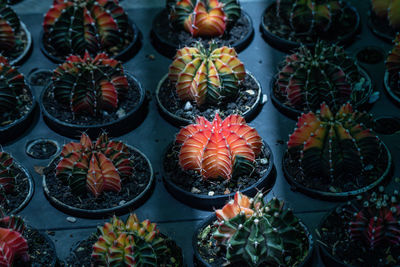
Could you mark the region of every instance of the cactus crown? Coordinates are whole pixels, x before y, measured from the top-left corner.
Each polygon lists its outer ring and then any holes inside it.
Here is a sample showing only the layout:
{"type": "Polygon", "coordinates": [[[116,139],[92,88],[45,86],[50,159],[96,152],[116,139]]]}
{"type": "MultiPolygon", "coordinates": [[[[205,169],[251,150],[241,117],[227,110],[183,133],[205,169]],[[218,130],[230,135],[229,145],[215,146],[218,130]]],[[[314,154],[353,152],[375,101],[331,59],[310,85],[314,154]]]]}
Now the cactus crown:
{"type": "Polygon", "coordinates": [[[3,202],[8,200],[6,196],[12,192],[13,192],[15,185],[16,174],[13,167],[14,167],[13,159],[10,154],[0,151],[0,202],[3,207],[3,202]]]}
{"type": "Polygon", "coordinates": [[[0,52],[4,54],[8,54],[8,52],[14,49],[18,41],[16,37],[16,33],[20,31],[20,21],[16,13],[7,5],[5,1],[1,1],[0,4],[0,52]]]}
{"type": "Polygon", "coordinates": [[[391,89],[400,96],[400,33],[399,33],[396,38],[394,42],[394,47],[390,53],[387,59],[386,63],[386,67],[389,73],[390,78],[394,81],[394,87],[392,88],[391,89]]]}
{"type": "Polygon", "coordinates": [[[217,113],[212,123],[208,121],[203,117],[198,117],[195,124],[190,125],[182,129],[176,137],[176,142],[181,145],[179,157],[179,164],[185,170],[193,170],[199,173],[205,179],[216,179],[218,178],[229,179],[233,176],[248,174],[254,169],[254,164],[256,157],[260,154],[262,147],[262,140],[255,129],[248,126],[243,118],[239,115],[230,115],[223,122],[217,113]]]}
{"type": "Polygon", "coordinates": [[[387,19],[390,25],[393,29],[398,30],[400,29],[400,2],[397,0],[371,0],[372,4],[372,9],[375,14],[379,17],[382,18],[387,19]]]}
{"type": "Polygon", "coordinates": [[[252,200],[238,191],[235,195],[234,200],[225,205],[222,209],[216,211],[216,215],[218,219],[216,230],[211,237],[216,240],[218,245],[226,248],[226,258],[230,263],[241,262],[245,262],[250,266],[265,266],[265,264],[276,266],[295,266],[303,260],[302,256],[308,253],[308,242],[304,242],[306,236],[297,217],[295,217],[292,211],[284,208],[284,202],[274,198],[265,204],[261,191],[252,200]],[[300,256],[300,258],[294,256],[300,256]]]}
{"type": "Polygon", "coordinates": [[[119,141],[110,141],[106,134],[102,134],[94,144],[86,134],[82,134],[81,138],[79,143],[72,142],[64,145],[61,154],[61,159],[56,168],[56,177],[69,185],[73,193],[80,194],[87,192],[87,188],[96,198],[104,191],[114,191],[119,192],[121,189],[121,179],[127,179],[133,174],[133,160],[129,148],[123,143],[119,141]]]}
{"type": "Polygon", "coordinates": [[[294,132],[290,137],[288,144],[288,148],[291,155],[300,162],[301,170],[306,177],[324,178],[331,181],[352,175],[357,176],[372,168],[376,165],[376,160],[381,151],[381,142],[375,134],[367,126],[372,124],[371,116],[366,113],[354,112],[350,104],[343,105],[336,114],[332,113],[328,106],[324,103],[318,113],[311,112],[303,115],[298,120],[297,127],[294,132]]]}
{"type": "Polygon", "coordinates": [[[223,35],[228,26],[237,20],[241,14],[241,8],[238,0],[167,0],[167,7],[170,12],[169,19],[175,27],[180,27],[184,29],[194,37],[201,36],[211,37],[223,35]]]}
{"type": "Polygon", "coordinates": [[[84,53],[86,55],[82,58],[78,56],[71,56],[67,58],[66,62],[58,66],[54,72],[52,79],[53,80],[54,94],[55,99],[59,102],[70,107],[72,112],[76,114],[81,113],[88,113],[93,115],[97,115],[104,110],[112,111],[118,108],[119,100],[126,94],[129,89],[129,85],[122,66],[120,62],[110,58],[104,53],[97,55],[93,60],[88,53],[84,53]]]}
{"type": "Polygon", "coordinates": [[[347,55],[342,47],[328,44],[324,42],[318,42],[313,51],[303,46],[295,53],[286,57],[277,79],[278,94],[282,95],[287,101],[288,105],[300,110],[314,110],[318,109],[321,103],[325,102],[332,108],[336,110],[344,103],[362,98],[361,94],[365,94],[363,90],[357,91],[357,88],[363,88],[367,81],[361,75],[359,68],[355,61],[347,55]]]}
{"type": "Polygon", "coordinates": [[[227,98],[231,98],[237,96],[239,89],[239,83],[245,78],[246,72],[243,64],[238,58],[234,48],[224,47],[217,48],[215,43],[212,43],[208,49],[204,48],[200,42],[194,47],[186,47],[178,50],[173,62],[169,68],[169,79],[175,84],[178,96],[183,100],[192,100],[199,106],[206,103],[219,104],[227,98]]]}
{"type": "Polygon", "coordinates": [[[104,51],[111,55],[115,55],[129,45],[132,40],[132,29],[129,24],[128,17],[116,0],[54,0],[53,5],[45,16],[43,24],[45,34],[45,38],[48,38],[47,43],[56,51],[64,56],[71,54],[82,55],[87,51],[92,55],[96,54],[100,51],[104,51]]]}
{"type": "MultiPolygon", "coordinates": [[[[97,263],[103,264],[107,266],[161,266],[161,259],[165,257],[169,252],[166,241],[160,234],[155,224],[147,220],[140,222],[135,214],[130,214],[126,223],[114,216],[110,223],[106,223],[103,227],[98,228],[99,234],[99,238],[93,247],[92,259],[97,263]]],[[[164,265],[168,267],[173,265],[164,265]]]]}

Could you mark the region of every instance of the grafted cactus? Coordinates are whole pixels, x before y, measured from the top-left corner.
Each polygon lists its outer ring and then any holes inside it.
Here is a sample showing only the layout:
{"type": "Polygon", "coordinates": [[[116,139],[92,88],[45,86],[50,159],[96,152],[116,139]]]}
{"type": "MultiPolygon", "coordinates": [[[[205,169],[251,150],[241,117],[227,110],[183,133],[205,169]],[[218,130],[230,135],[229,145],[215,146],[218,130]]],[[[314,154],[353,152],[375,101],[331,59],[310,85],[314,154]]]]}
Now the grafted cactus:
{"type": "Polygon", "coordinates": [[[9,194],[14,190],[15,184],[16,174],[13,168],[13,159],[10,154],[1,151],[0,154],[0,204],[4,204],[3,203],[7,198],[7,194],[9,194]]]}
{"type": "Polygon", "coordinates": [[[256,158],[260,153],[263,145],[262,140],[255,129],[248,126],[243,118],[239,115],[230,115],[223,122],[217,113],[212,123],[208,121],[203,117],[198,117],[195,124],[190,125],[182,129],[176,137],[176,143],[181,144],[179,159],[180,166],[185,170],[194,170],[202,175],[203,179],[215,179],[220,178],[229,179],[233,176],[248,174],[254,169],[254,163],[256,158]]]}
{"type": "Polygon", "coordinates": [[[19,41],[16,36],[20,29],[20,21],[16,13],[8,6],[7,7],[6,1],[1,1],[0,4],[0,53],[6,54],[10,51],[13,50],[19,41]]]}
{"type": "Polygon", "coordinates": [[[294,54],[287,56],[283,66],[278,75],[277,84],[277,93],[283,96],[286,100],[289,106],[299,110],[314,110],[318,109],[321,103],[325,102],[332,108],[337,110],[342,104],[352,100],[355,88],[362,88],[366,81],[361,74],[359,68],[354,59],[346,55],[344,50],[341,46],[332,45],[322,42],[318,42],[313,50],[303,46],[294,54]]]}
{"type": "Polygon", "coordinates": [[[98,54],[93,60],[87,52],[85,56],[82,58],[78,56],[71,56],[67,58],[66,62],[58,66],[54,73],[52,78],[54,87],[54,96],[57,101],[70,107],[72,112],[77,114],[82,113],[88,113],[93,115],[97,115],[104,110],[112,111],[118,108],[119,100],[124,97],[129,89],[128,81],[124,73],[123,67],[120,62],[110,58],[105,54],[98,54]]]}
{"type": "Polygon", "coordinates": [[[200,36],[205,36],[210,37],[223,35],[228,26],[236,21],[241,16],[241,8],[238,0],[167,0],[167,7],[170,12],[170,20],[175,27],[182,28],[195,37],[200,36]]]}
{"type": "Polygon", "coordinates": [[[372,125],[371,116],[366,113],[354,112],[350,104],[343,105],[336,114],[332,113],[327,104],[322,104],[319,113],[311,112],[303,115],[298,119],[297,127],[294,132],[290,137],[288,144],[289,153],[300,162],[301,170],[307,178],[323,178],[332,181],[351,175],[356,176],[364,174],[367,169],[375,168],[376,164],[376,160],[382,151],[381,142],[371,129],[366,126],[372,125]]]}
{"type": "Polygon", "coordinates": [[[372,9],[376,16],[381,17],[379,18],[387,19],[391,27],[396,30],[400,30],[400,1],[396,0],[371,0],[372,4],[372,9]]]}
{"type": "Polygon", "coordinates": [[[196,47],[186,47],[179,50],[176,55],[173,62],[169,68],[169,79],[175,83],[178,96],[183,100],[193,100],[199,107],[205,103],[220,104],[224,99],[234,97],[238,94],[239,88],[239,83],[245,78],[246,72],[243,64],[238,58],[235,50],[226,46],[218,48],[212,43],[208,49],[204,48],[201,43],[197,43],[196,47]]]}
{"type": "Polygon", "coordinates": [[[81,194],[89,190],[96,198],[104,191],[114,191],[119,192],[121,189],[121,179],[127,179],[132,175],[133,169],[133,160],[128,147],[123,143],[119,141],[109,141],[106,134],[102,134],[97,140],[94,145],[86,134],[82,134],[81,138],[79,143],[72,142],[65,145],[62,150],[61,155],[61,159],[56,168],[56,177],[60,179],[69,185],[73,193],[81,194]]]}
{"type": "Polygon", "coordinates": [[[400,95],[400,35],[399,33],[395,40],[393,49],[392,50],[387,59],[386,64],[387,71],[389,72],[390,79],[392,79],[394,87],[392,88],[391,88],[396,94],[400,95]]]}
{"type": "Polygon", "coordinates": [[[128,17],[118,2],[118,0],[54,0],[53,5],[45,16],[43,24],[47,44],[51,46],[56,52],[63,56],[72,54],[83,55],[87,50],[90,54],[94,55],[101,51],[107,52],[110,55],[115,55],[127,47],[132,40],[133,31],[128,21],[128,17]]]}

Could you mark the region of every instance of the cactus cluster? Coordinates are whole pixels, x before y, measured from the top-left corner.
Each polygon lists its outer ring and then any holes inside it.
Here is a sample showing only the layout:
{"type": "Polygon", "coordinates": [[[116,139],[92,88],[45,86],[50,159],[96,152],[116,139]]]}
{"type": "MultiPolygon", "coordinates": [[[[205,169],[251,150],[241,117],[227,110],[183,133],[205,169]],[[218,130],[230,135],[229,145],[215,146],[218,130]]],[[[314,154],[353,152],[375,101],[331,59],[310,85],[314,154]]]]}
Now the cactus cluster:
{"type": "Polygon", "coordinates": [[[14,165],[13,159],[10,154],[6,153],[7,152],[0,151],[0,203],[2,207],[5,200],[6,202],[7,200],[7,194],[9,194],[14,191],[15,184],[16,174],[14,170],[14,165]]]}
{"type": "Polygon", "coordinates": [[[397,0],[371,0],[372,4],[372,9],[375,15],[379,17],[388,21],[390,26],[394,29],[396,30],[400,30],[400,2],[397,0]]]}
{"type": "Polygon", "coordinates": [[[194,37],[200,36],[211,37],[220,36],[224,34],[227,28],[237,20],[238,20],[241,14],[241,8],[238,0],[167,0],[167,7],[170,13],[169,18],[174,27],[182,28],[188,32],[194,37]]]}
{"type": "Polygon", "coordinates": [[[359,94],[365,94],[364,88],[367,83],[354,59],[346,55],[345,51],[342,47],[328,44],[324,42],[318,42],[314,48],[310,49],[304,46],[300,47],[298,51],[291,55],[287,56],[278,75],[276,93],[284,98],[289,106],[299,110],[314,110],[318,109],[321,103],[325,102],[333,109],[337,109],[343,104],[349,101],[354,102],[363,97],[359,94]]]}
{"type": "Polygon", "coordinates": [[[20,29],[20,21],[16,13],[7,5],[6,1],[1,1],[0,4],[0,53],[7,55],[10,51],[14,50],[16,46],[20,41],[16,36],[20,29]]]}
{"type": "Polygon", "coordinates": [[[43,24],[45,43],[54,49],[59,56],[64,56],[72,54],[83,55],[87,50],[90,54],[94,55],[101,51],[105,52],[111,55],[117,54],[128,46],[132,40],[133,30],[129,23],[128,17],[123,8],[119,5],[118,0],[54,0],[53,4],[45,16],[43,24]]]}
{"type": "Polygon", "coordinates": [[[72,192],[76,194],[82,194],[89,190],[96,198],[104,191],[112,191],[119,192],[121,189],[121,180],[129,178],[133,172],[133,160],[129,148],[123,143],[119,141],[110,141],[106,134],[102,134],[94,144],[86,134],[82,134],[81,138],[79,143],[72,142],[64,145],[60,156],[61,158],[56,168],[56,177],[60,179],[70,186],[72,192]]]}
{"type": "Polygon", "coordinates": [[[255,159],[260,153],[263,145],[262,140],[255,129],[248,126],[243,118],[239,115],[231,115],[222,121],[217,113],[212,123],[202,117],[198,117],[195,123],[183,128],[176,137],[176,143],[181,144],[179,156],[179,164],[183,170],[193,170],[200,174],[204,180],[221,178],[225,179],[251,173],[254,168],[255,159]]]}
{"type": "Polygon", "coordinates": [[[294,132],[290,137],[288,143],[288,150],[293,159],[299,161],[301,171],[305,177],[314,178],[320,178],[333,182],[337,179],[358,176],[371,169],[375,169],[377,159],[381,153],[382,149],[382,143],[375,134],[368,126],[372,124],[371,116],[364,112],[353,111],[350,104],[343,105],[336,114],[331,111],[327,104],[323,103],[319,112],[315,113],[311,112],[302,115],[297,122],[297,127],[294,132]]]}
{"type": "Polygon", "coordinates": [[[393,88],[391,88],[396,94],[400,95],[400,33],[399,33],[395,40],[394,45],[394,46],[387,59],[386,64],[386,68],[389,74],[389,76],[392,81],[393,88]]]}
{"type": "Polygon", "coordinates": [[[127,93],[129,89],[127,77],[125,76],[122,64],[118,61],[111,59],[104,53],[97,55],[94,59],[86,52],[83,58],[74,55],[67,58],[66,62],[58,66],[55,70],[52,77],[54,96],[58,102],[69,107],[74,114],[87,113],[93,115],[99,115],[103,110],[112,111],[118,108],[119,102],[127,93]]]}
{"type": "Polygon", "coordinates": [[[218,104],[226,99],[237,96],[239,91],[239,83],[245,78],[246,72],[243,64],[238,58],[234,48],[224,47],[217,48],[215,43],[212,43],[208,49],[204,48],[200,42],[194,47],[185,47],[179,50],[176,55],[173,62],[169,68],[169,78],[175,85],[178,96],[183,100],[189,100],[193,101],[199,106],[207,103],[214,104],[218,104]]]}

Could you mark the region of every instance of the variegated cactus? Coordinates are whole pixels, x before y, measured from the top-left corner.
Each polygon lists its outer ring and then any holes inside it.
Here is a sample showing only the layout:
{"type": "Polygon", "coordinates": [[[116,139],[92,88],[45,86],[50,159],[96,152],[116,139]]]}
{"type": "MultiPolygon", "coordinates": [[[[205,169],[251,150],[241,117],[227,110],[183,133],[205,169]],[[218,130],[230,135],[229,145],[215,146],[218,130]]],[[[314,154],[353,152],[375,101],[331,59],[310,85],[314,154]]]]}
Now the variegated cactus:
{"type": "Polygon", "coordinates": [[[233,24],[241,15],[241,8],[238,0],[167,0],[167,7],[170,12],[169,18],[171,22],[175,27],[184,29],[194,37],[201,36],[211,37],[223,35],[229,25],[233,24]]]}
{"type": "Polygon", "coordinates": [[[227,98],[231,98],[237,96],[239,89],[239,84],[245,77],[246,73],[243,63],[237,57],[235,50],[226,46],[218,48],[213,42],[208,49],[204,48],[201,43],[197,43],[196,47],[186,47],[179,50],[176,55],[173,62],[169,68],[169,78],[175,85],[179,97],[183,100],[189,100],[193,101],[199,106],[206,103],[219,104],[227,98]]]}
{"type": "Polygon", "coordinates": [[[381,154],[382,148],[382,143],[372,130],[367,126],[372,125],[371,116],[366,113],[354,112],[350,104],[343,105],[336,114],[332,113],[329,107],[325,103],[321,105],[321,108],[318,113],[310,112],[301,116],[297,123],[297,127],[289,139],[288,146],[289,152],[292,156],[294,160],[298,159],[302,171],[306,177],[326,179],[331,182],[348,176],[352,177],[364,174],[367,169],[374,169],[376,165],[376,159],[381,154]]]}
{"type": "Polygon", "coordinates": [[[105,54],[98,54],[94,59],[86,52],[83,58],[76,56],[71,56],[67,58],[66,62],[58,66],[55,70],[52,79],[53,80],[54,96],[57,101],[69,107],[73,113],[88,113],[93,115],[97,115],[104,110],[112,111],[118,108],[120,99],[125,96],[129,89],[127,77],[125,76],[122,64],[118,61],[111,59],[105,54]]]}
{"type": "Polygon", "coordinates": [[[389,74],[390,79],[393,81],[394,88],[390,88],[397,94],[400,95],[400,33],[399,33],[395,40],[394,45],[394,46],[387,59],[386,64],[386,68],[389,74]]]}
{"type": "Polygon", "coordinates": [[[56,177],[60,179],[69,185],[73,193],[78,194],[86,193],[88,189],[96,198],[104,191],[112,191],[119,192],[121,189],[121,180],[129,178],[133,172],[133,159],[129,149],[125,144],[119,141],[110,141],[105,133],[101,135],[94,144],[86,134],[82,134],[81,138],[79,143],[72,142],[64,145],[60,156],[61,158],[56,168],[56,177]]]}
{"type": "Polygon", "coordinates": [[[372,4],[372,9],[376,16],[381,17],[379,18],[387,19],[391,27],[396,30],[400,30],[400,1],[396,0],[371,0],[372,4]]]}
{"type": "Polygon", "coordinates": [[[128,17],[121,6],[119,6],[118,0],[54,0],[52,6],[45,16],[43,24],[44,31],[47,44],[51,46],[54,50],[62,56],[66,56],[71,54],[82,55],[87,51],[94,56],[101,51],[106,52],[110,55],[117,54],[127,47],[132,40],[133,32],[128,20],[128,17]]]}
{"type": "Polygon", "coordinates": [[[0,53],[7,55],[9,51],[13,50],[20,41],[17,39],[16,35],[20,29],[20,21],[16,13],[8,6],[7,7],[6,1],[1,1],[0,4],[0,53]]]}
{"type": "Polygon", "coordinates": [[[199,173],[205,179],[218,179],[216,178],[230,179],[231,177],[246,174],[250,174],[254,167],[255,159],[260,153],[263,145],[262,140],[255,129],[248,126],[243,118],[238,115],[230,115],[223,122],[217,113],[212,123],[202,117],[198,117],[195,124],[190,125],[182,129],[176,137],[176,143],[181,144],[179,156],[179,163],[183,170],[193,170],[199,173]]]}
{"type": "Polygon", "coordinates": [[[7,201],[7,194],[9,194],[13,192],[15,185],[16,174],[14,168],[13,169],[14,164],[13,159],[10,154],[1,151],[0,154],[0,204],[3,206],[4,201],[7,201]]]}

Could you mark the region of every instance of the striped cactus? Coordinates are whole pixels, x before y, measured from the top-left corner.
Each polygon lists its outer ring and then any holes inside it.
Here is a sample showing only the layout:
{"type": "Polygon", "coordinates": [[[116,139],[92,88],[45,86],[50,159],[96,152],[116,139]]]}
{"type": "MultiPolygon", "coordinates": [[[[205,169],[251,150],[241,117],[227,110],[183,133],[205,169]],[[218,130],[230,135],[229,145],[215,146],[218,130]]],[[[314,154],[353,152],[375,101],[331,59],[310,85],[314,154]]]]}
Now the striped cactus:
{"type": "Polygon", "coordinates": [[[18,33],[20,29],[20,21],[16,13],[7,5],[5,1],[1,1],[0,4],[0,53],[7,55],[9,51],[13,50],[19,41],[18,41],[16,37],[16,33],[18,33]]]}
{"type": "Polygon", "coordinates": [[[372,4],[372,9],[376,16],[381,17],[379,18],[387,19],[391,27],[396,30],[400,30],[400,1],[396,0],[371,0],[372,4]]]}

